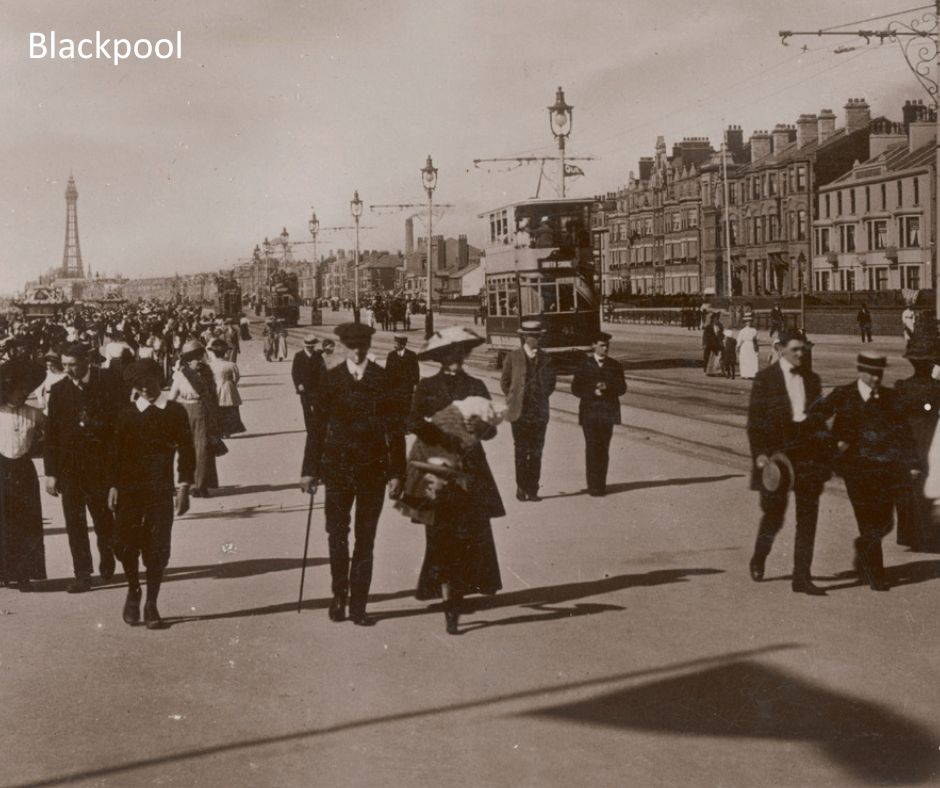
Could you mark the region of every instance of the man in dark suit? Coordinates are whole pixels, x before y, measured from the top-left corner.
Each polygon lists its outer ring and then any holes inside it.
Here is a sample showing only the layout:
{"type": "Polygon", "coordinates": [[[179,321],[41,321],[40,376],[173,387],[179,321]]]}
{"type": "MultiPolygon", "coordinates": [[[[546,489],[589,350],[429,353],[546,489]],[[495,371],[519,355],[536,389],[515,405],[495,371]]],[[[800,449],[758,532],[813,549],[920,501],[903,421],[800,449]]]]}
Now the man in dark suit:
{"type": "Polygon", "coordinates": [[[315,335],[310,334],[306,336],[303,342],[303,349],[297,352],[293,357],[291,374],[295,389],[300,398],[303,413],[305,428],[309,432],[311,428],[313,408],[318,384],[325,371],[325,364],[321,353],[315,349],[319,341],[315,335]]]}
{"type": "Polygon", "coordinates": [[[622,364],[608,357],[611,335],[601,331],[596,334],[593,343],[593,352],[588,354],[575,373],[571,385],[572,393],[579,398],[579,420],[585,439],[586,472],[588,491],[591,496],[600,497],[606,495],[606,482],[609,460],[609,447],[614,425],[621,423],[619,398],[627,391],[622,364]]]}
{"type": "Polygon", "coordinates": [[[835,388],[812,412],[825,420],[833,416],[832,434],[837,446],[835,469],[844,479],[847,492],[855,514],[860,535],[855,541],[854,565],[859,577],[877,591],[887,591],[889,587],[883,566],[882,539],[892,530],[894,502],[900,491],[920,476],[922,469],[902,404],[894,390],[881,386],[887,361],[885,356],[872,352],[861,352],[857,358],[858,381],[835,388]]]}
{"type": "Polygon", "coordinates": [[[720,357],[723,348],[724,332],[724,327],[720,320],[720,312],[712,312],[710,321],[703,330],[703,371],[708,372],[709,365],[709,361],[712,355],[716,354],[720,357]]]}
{"type": "Polygon", "coordinates": [[[93,565],[87,529],[86,508],[91,513],[100,557],[99,571],[103,580],[109,581],[114,574],[115,562],[112,546],[114,523],[108,504],[108,493],[112,480],[110,456],[111,444],[121,394],[116,389],[113,377],[106,371],[90,366],[89,347],[76,343],[66,347],[62,354],[62,364],[67,377],[51,387],[49,399],[49,418],[44,453],[47,492],[55,497],[61,495],[67,533],[76,580],[68,587],[69,594],[90,590],[93,565]]]}
{"type": "Polygon", "coordinates": [[[753,580],[761,581],[764,576],[766,559],[783,524],[788,501],[788,485],[770,492],[761,485],[761,474],[776,453],[783,453],[792,465],[794,478],[793,486],[796,503],[796,531],[792,591],[821,596],[826,592],[812,584],[811,573],[819,500],[825,482],[830,476],[825,447],[825,426],[820,419],[808,419],[807,410],[821,395],[820,376],[806,370],[804,365],[805,347],[801,334],[783,329],[777,338],[781,359],[756,374],[751,392],[747,426],[747,432],[753,459],[751,489],[759,491],[762,515],[749,571],[753,580]]]}
{"type": "Polygon", "coordinates": [[[420,373],[417,355],[407,348],[408,337],[403,334],[396,334],[394,338],[395,348],[387,355],[385,369],[392,404],[395,415],[404,423],[411,409],[413,393],[420,378],[420,373]]]}
{"type": "Polygon", "coordinates": [[[302,467],[301,488],[313,495],[320,481],[325,485],[325,517],[328,536],[333,598],[329,608],[329,619],[337,622],[345,619],[348,601],[349,617],[356,625],[369,626],[375,622],[365,614],[373,567],[373,549],[378,520],[383,506],[386,481],[391,496],[399,495],[406,468],[404,426],[391,406],[386,371],[367,357],[374,329],[360,323],[347,323],[336,327],[335,332],[346,349],[346,361],[323,376],[317,389],[312,428],[308,433],[302,467]],[[349,537],[352,506],[355,502],[355,548],[350,562],[349,537]]]}
{"type": "Polygon", "coordinates": [[[501,387],[507,403],[506,419],[511,425],[515,450],[516,496],[519,501],[538,501],[542,454],[550,414],[549,399],[556,386],[556,374],[549,355],[539,348],[540,340],[545,331],[540,320],[523,321],[518,331],[523,346],[508,354],[504,362],[501,377],[501,387]]]}

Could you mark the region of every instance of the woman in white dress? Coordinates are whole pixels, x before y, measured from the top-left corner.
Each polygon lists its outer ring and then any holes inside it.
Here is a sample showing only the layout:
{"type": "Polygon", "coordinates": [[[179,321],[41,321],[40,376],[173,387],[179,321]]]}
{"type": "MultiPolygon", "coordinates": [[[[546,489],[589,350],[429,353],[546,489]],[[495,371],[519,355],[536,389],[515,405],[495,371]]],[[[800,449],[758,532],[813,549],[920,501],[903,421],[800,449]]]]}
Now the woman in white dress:
{"type": "Polygon", "coordinates": [[[758,371],[759,363],[757,332],[753,325],[753,314],[747,313],[743,316],[744,327],[738,332],[737,345],[740,375],[742,379],[753,379],[758,371]]]}

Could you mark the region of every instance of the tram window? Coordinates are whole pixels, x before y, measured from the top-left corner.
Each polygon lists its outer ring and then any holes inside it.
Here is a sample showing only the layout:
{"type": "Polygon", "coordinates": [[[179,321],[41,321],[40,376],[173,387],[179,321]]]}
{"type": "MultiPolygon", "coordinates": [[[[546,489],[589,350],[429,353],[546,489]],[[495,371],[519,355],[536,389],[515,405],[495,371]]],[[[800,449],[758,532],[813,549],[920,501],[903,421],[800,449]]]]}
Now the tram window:
{"type": "Polygon", "coordinates": [[[574,289],[573,284],[558,283],[559,305],[559,312],[571,312],[575,310],[574,295],[574,289]]]}
{"type": "Polygon", "coordinates": [[[539,287],[537,283],[531,284],[523,282],[520,287],[521,299],[521,313],[524,315],[539,315],[543,310],[543,303],[539,293],[539,287]]]}
{"type": "Polygon", "coordinates": [[[497,292],[490,292],[488,300],[488,313],[493,316],[498,316],[498,309],[497,292]]]}
{"type": "Polygon", "coordinates": [[[553,313],[558,311],[558,303],[557,290],[554,282],[549,284],[544,284],[540,287],[540,291],[542,300],[542,312],[547,313],[553,313]]]}
{"type": "Polygon", "coordinates": [[[516,316],[519,314],[517,294],[512,291],[508,293],[508,310],[507,314],[514,316],[516,316]]]}

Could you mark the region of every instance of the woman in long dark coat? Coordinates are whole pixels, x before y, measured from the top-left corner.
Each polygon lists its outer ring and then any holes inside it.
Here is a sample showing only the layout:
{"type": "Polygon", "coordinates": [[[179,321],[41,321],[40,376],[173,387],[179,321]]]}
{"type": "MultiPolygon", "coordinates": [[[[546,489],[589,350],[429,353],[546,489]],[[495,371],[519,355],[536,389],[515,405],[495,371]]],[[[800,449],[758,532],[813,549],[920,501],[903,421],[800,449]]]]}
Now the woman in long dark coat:
{"type": "MultiPolygon", "coordinates": [[[[490,519],[506,515],[503,504],[480,441],[494,438],[496,428],[480,421],[466,425],[480,438],[469,449],[458,439],[429,420],[456,401],[472,397],[491,398],[483,382],[468,375],[463,369],[463,361],[470,348],[485,341],[465,328],[447,328],[432,336],[419,358],[441,361],[440,373],[419,381],[415,391],[412,410],[408,420],[408,430],[432,450],[437,446],[445,454],[455,454],[460,457],[460,470],[465,479],[465,486],[455,483],[448,484],[440,498],[431,524],[426,524],[426,551],[415,597],[424,600],[443,598],[448,634],[458,634],[457,624],[464,595],[475,593],[493,595],[501,588],[501,579],[490,519]]],[[[409,467],[402,509],[408,512],[407,496],[414,493],[424,473],[409,467]]]]}
{"type": "Polygon", "coordinates": [[[30,454],[44,419],[42,411],[25,404],[30,392],[37,388],[45,376],[42,366],[20,359],[5,362],[0,368],[0,582],[15,583],[21,592],[32,591],[31,580],[46,580],[41,503],[37,474],[30,454]]]}

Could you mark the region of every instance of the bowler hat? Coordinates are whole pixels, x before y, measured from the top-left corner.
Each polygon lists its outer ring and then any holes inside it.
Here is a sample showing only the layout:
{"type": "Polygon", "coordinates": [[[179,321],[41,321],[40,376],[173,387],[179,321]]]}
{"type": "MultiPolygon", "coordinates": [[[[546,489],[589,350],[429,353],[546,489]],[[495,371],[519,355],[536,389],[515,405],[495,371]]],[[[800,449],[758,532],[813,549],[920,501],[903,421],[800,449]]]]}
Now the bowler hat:
{"type": "Polygon", "coordinates": [[[781,452],[776,452],[769,457],[769,461],[763,468],[761,474],[761,485],[766,492],[773,493],[780,491],[788,492],[793,489],[795,478],[793,466],[787,455],[781,452]]]}
{"type": "Polygon", "coordinates": [[[453,349],[461,349],[468,354],[473,348],[483,344],[486,340],[471,330],[460,326],[449,326],[434,332],[427,341],[418,355],[418,359],[442,361],[453,349]]]}
{"type": "Polygon", "coordinates": [[[164,380],[162,368],[159,363],[149,358],[135,361],[125,367],[123,374],[124,381],[132,386],[146,379],[158,379],[162,385],[164,380]]]}
{"type": "Polygon", "coordinates": [[[342,344],[348,347],[370,341],[375,329],[362,323],[350,322],[339,325],[335,328],[334,332],[342,344]]]}
{"type": "Polygon", "coordinates": [[[0,365],[0,390],[13,386],[21,385],[26,392],[33,392],[45,379],[46,371],[42,366],[28,359],[17,357],[9,360],[0,365]]]}

